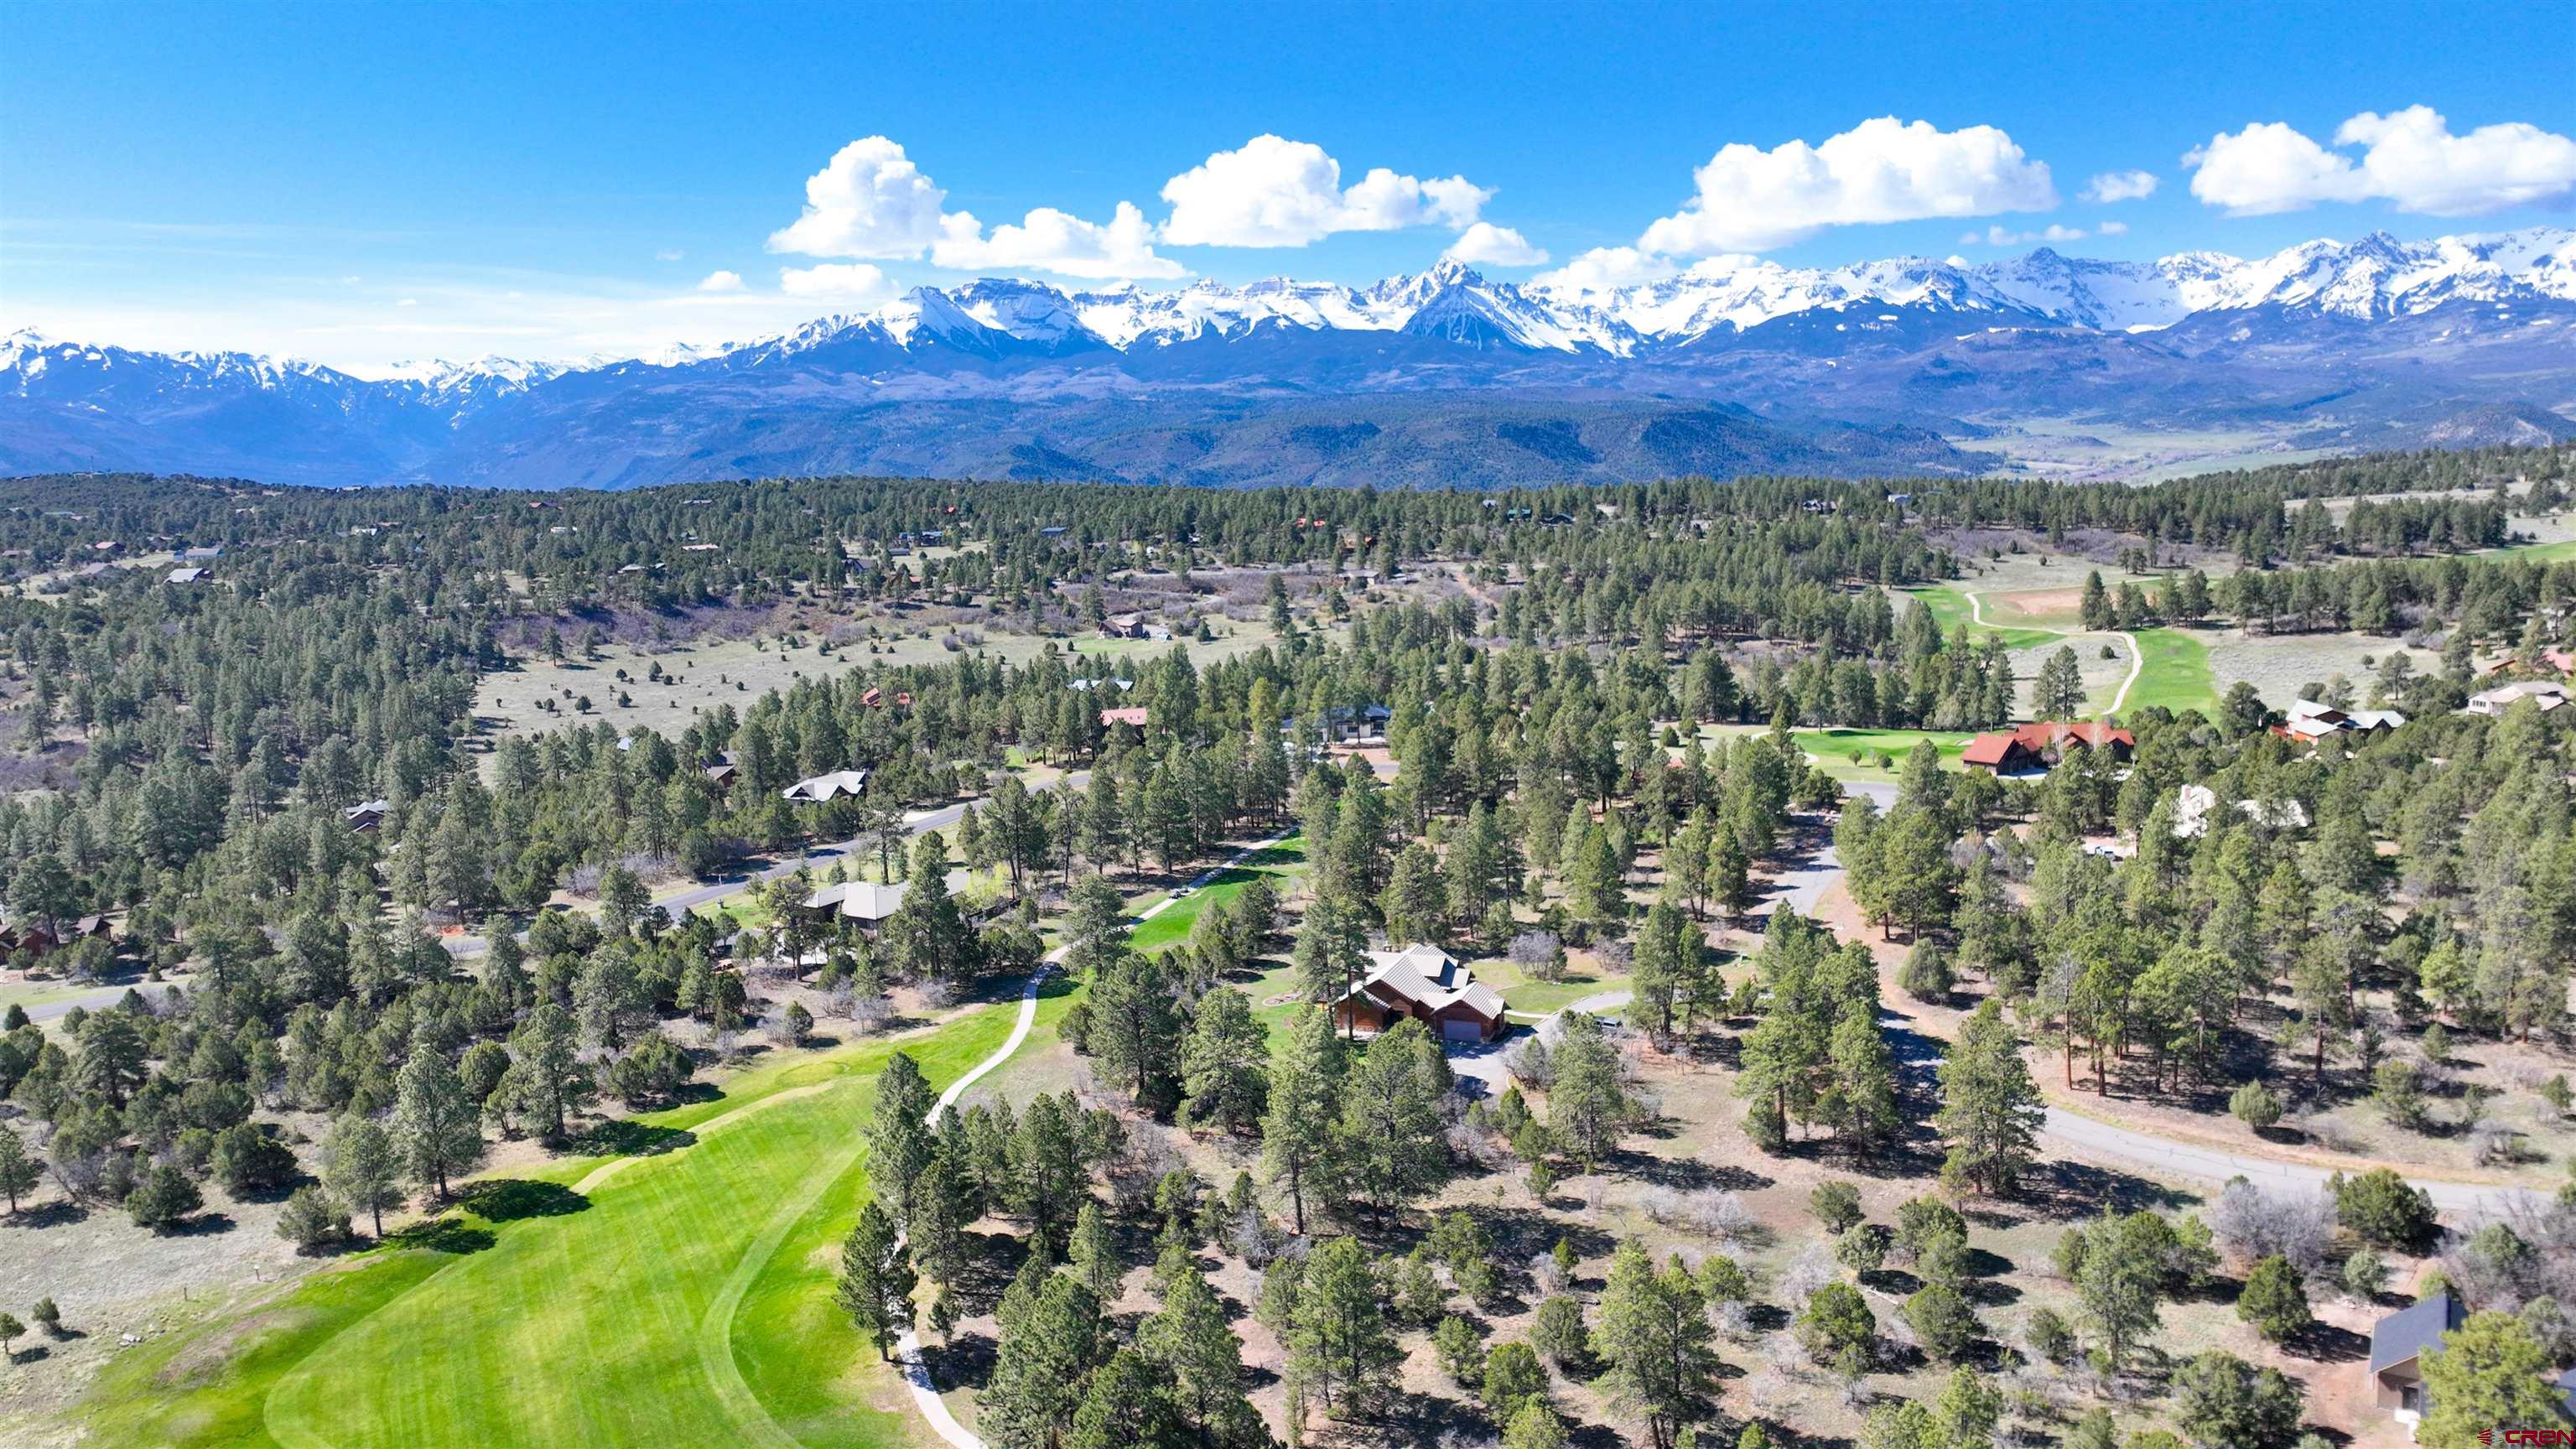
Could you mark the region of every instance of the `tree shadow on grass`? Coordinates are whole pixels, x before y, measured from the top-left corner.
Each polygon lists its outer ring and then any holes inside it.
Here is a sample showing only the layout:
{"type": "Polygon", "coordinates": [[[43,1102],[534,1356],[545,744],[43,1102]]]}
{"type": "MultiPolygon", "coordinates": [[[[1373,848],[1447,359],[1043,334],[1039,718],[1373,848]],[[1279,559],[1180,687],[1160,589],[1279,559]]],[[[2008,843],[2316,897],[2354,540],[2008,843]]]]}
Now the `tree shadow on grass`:
{"type": "Polygon", "coordinates": [[[414,1248],[459,1255],[483,1251],[497,1243],[496,1235],[487,1228],[470,1225],[456,1218],[441,1217],[393,1231],[384,1235],[385,1246],[397,1248],[414,1248]]]}
{"type": "Polygon", "coordinates": [[[658,1155],[691,1145],[697,1140],[694,1133],[681,1129],[623,1119],[602,1122],[571,1140],[567,1148],[573,1155],[646,1156],[658,1155]]]}
{"type": "Polygon", "coordinates": [[[998,1358],[998,1340],[978,1332],[961,1332],[942,1345],[923,1347],[923,1360],[935,1383],[952,1388],[982,1389],[988,1386],[998,1358]]]}
{"type": "Polygon", "coordinates": [[[79,1222],[88,1219],[90,1208],[72,1199],[59,1199],[53,1201],[21,1209],[14,1218],[0,1218],[11,1225],[37,1229],[79,1222]]]}
{"type": "Polygon", "coordinates": [[[458,1195],[458,1204],[487,1221],[496,1224],[538,1217],[564,1216],[589,1209],[590,1199],[558,1183],[518,1179],[493,1179],[473,1183],[458,1195]]]}

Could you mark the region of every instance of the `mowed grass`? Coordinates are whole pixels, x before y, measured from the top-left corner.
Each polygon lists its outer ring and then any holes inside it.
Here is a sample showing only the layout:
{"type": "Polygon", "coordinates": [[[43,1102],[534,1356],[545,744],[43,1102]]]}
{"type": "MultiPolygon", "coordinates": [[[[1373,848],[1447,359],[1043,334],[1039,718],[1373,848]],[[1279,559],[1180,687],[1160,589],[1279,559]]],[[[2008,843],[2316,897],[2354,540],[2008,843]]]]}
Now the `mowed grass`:
{"type": "Polygon", "coordinates": [[[1893,780],[1912,750],[1931,743],[1944,767],[1955,768],[1967,743],[1975,737],[1969,732],[1835,728],[1793,731],[1793,740],[1817,760],[1820,768],[1838,779],[1893,780]],[[1895,760],[1894,767],[1881,767],[1875,760],[1882,752],[1895,760]]]}
{"type": "Polygon", "coordinates": [[[2061,631],[2040,628],[2006,627],[1976,623],[1967,592],[1947,584],[1902,590],[1904,595],[1929,610],[1945,636],[1954,636],[1964,626],[1979,640],[1990,635],[2000,637],[2008,649],[2023,649],[2060,640],[2061,631]]]}
{"type": "Polygon", "coordinates": [[[1476,979],[1502,993],[1509,1011],[1539,1016],[1557,1011],[1579,999],[1604,992],[1629,989],[1632,980],[1628,974],[1572,965],[1562,980],[1550,982],[1530,978],[1507,958],[1489,958],[1472,963],[1476,979]]]}
{"type": "Polygon", "coordinates": [[[2126,712],[2159,705],[2178,713],[2192,708],[2214,717],[2219,701],[2210,664],[2208,646],[2189,632],[2174,627],[2136,630],[2143,662],[2137,680],[2129,690],[2123,706],[2126,712]]]}
{"type": "MultiPolygon", "coordinates": [[[[1944,768],[1958,768],[1960,756],[1974,736],[1972,732],[1907,729],[1824,728],[1792,730],[1792,744],[1814,758],[1819,769],[1839,780],[1895,782],[1909,752],[1927,742],[1934,746],[1944,768]],[[1894,764],[1883,768],[1874,762],[1881,752],[1893,757],[1894,764]]],[[[1768,726],[1716,724],[1701,726],[1699,732],[1704,749],[1721,738],[1767,734],[1768,726]]]]}
{"type": "MultiPolygon", "coordinates": [[[[894,1379],[854,1337],[829,1303],[834,1251],[867,1190],[862,1137],[879,1069],[897,1045],[912,1053],[935,1084],[954,1079],[1007,1038],[1017,1003],[995,1003],[912,1041],[868,1043],[745,1077],[722,1099],[639,1120],[693,1134],[671,1152],[624,1162],[558,1215],[487,1224],[488,1246],[453,1253],[409,1248],[370,1254],[350,1269],[318,1274],[257,1315],[157,1341],[112,1360],[79,1414],[94,1446],[277,1446],[281,1449],[410,1449],[414,1446],[902,1445],[922,1440],[894,1379]]],[[[568,1159],[520,1176],[578,1182],[611,1158],[568,1159]]],[[[1050,1023],[1074,994],[1059,986],[1041,1006],[1050,1023]]]]}
{"type": "Polygon", "coordinates": [[[2482,556],[2523,562],[2555,562],[2576,559],[2576,538],[2503,549],[2482,556]]]}
{"type": "Polygon", "coordinates": [[[1293,834],[1285,840],[1222,872],[1214,881],[1147,920],[1133,932],[1132,943],[1138,951],[1158,951],[1185,939],[1201,915],[1218,902],[1230,900],[1256,878],[1268,878],[1275,892],[1283,896],[1307,865],[1303,837],[1293,834]]]}

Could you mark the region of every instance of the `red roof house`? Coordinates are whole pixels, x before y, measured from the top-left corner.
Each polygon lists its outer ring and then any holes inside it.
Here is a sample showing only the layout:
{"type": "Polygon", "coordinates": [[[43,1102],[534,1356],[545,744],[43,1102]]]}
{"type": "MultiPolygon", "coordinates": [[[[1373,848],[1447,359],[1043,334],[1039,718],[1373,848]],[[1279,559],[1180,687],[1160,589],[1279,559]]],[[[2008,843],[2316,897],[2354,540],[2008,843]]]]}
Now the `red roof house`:
{"type": "Polygon", "coordinates": [[[2014,732],[1997,732],[1980,734],[1973,738],[1962,752],[1962,765],[1981,767],[1998,774],[2036,767],[2040,762],[2036,754],[2021,743],[2014,732]]]}

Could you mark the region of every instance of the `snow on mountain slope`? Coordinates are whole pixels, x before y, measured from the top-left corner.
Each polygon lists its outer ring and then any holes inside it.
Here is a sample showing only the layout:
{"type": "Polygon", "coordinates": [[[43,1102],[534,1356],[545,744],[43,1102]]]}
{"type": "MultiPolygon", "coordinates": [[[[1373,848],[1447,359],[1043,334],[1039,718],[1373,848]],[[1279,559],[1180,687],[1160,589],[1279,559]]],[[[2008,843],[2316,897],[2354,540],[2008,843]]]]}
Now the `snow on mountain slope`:
{"type": "MultiPolygon", "coordinates": [[[[1403,333],[1484,350],[1631,359],[1674,344],[1727,340],[1784,318],[1826,313],[1823,332],[1851,311],[1855,329],[1907,315],[1958,313],[1963,328],[2054,326],[2118,333],[2160,330],[2202,313],[2268,308],[2325,318],[2370,321],[2416,316],[2453,302],[2492,304],[2507,316],[2516,305],[2576,301],[2576,229],[2539,228],[2404,243],[2378,232],[2349,244],[2316,240],[2252,261],[2210,252],[2183,252],[2145,263],[2072,258],[2048,249],[1977,265],[1901,257],[1819,270],[1742,257],[1710,258],[1669,279],[1602,291],[1494,281],[1454,261],[1362,289],[1276,278],[1234,287],[1203,280],[1173,291],[1131,285],[1076,292],[1028,279],[978,279],[945,290],[920,286],[872,314],[821,317],[782,334],[736,345],[664,348],[638,360],[645,366],[750,368],[810,355],[845,371],[885,370],[934,350],[997,362],[1017,357],[1160,350],[1182,342],[1229,342],[1272,333],[1403,333]]],[[[123,371],[120,387],[287,389],[344,397],[408,395],[455,416],[570,375],[627,365],[531,363],[499,358],[407,364],[372,384],[315,364],[226,352],[159,354],[67,343],[23,331],[0,343],[0,393],[65,386],[66,373],[99,380],[123,371]]]]}

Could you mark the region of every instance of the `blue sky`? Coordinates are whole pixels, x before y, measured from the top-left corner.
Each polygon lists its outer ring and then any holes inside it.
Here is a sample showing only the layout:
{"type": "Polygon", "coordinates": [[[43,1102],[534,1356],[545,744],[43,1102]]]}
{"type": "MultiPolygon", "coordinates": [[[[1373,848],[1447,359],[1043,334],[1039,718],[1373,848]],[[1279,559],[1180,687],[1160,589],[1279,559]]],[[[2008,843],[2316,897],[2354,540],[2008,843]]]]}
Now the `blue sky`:
{"type": "Polygon", "coordinates": [[[1280,275],[1363,283],[1462,251],[1496,276],[1617,282],[1745,253],[1795,266],[1901,254],[2005,256],[2060,228],[2061,251],[2141,259],[2193,247],[2248,254],[2385,227],[2405,237],[2573,221],[2576,8],[2558,4],[2259,6],[1338,7],[527,5],[57,5],[18,0],[0,14],[0,323],[143,346],[242,346],[374,371],[401,357],[607,353],[751,335],[981,271],[1157,286],[1280,275]],[[2086,200],[2096,176],[2153,176],[2144,197],[2086,200]]]}

